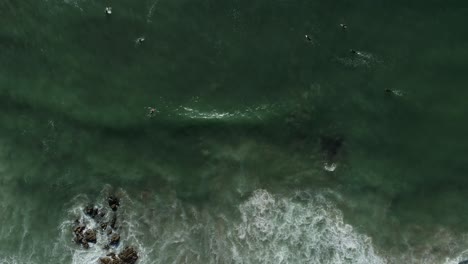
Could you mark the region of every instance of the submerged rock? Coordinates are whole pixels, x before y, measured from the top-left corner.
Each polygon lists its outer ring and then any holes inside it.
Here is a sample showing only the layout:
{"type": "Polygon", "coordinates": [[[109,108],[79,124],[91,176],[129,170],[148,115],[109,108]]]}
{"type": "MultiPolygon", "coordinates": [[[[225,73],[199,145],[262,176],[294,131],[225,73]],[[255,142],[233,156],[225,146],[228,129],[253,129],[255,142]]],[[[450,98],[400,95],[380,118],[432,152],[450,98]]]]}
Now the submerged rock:
{"type": "Polygon", "coordinates": [[[117,217],[115,213],[112,217],[112,218],[110,222],[110,224],[109,224],[112,229],[116,229],[116,227],[117,217]]]}
{"type": "Polygon", "coordinates": [[[115,211],[117,210],[120,205],[120,201],[117,197],[113,196],[109,196],[108,199],[108,203],[112,210],[115,211]]]}

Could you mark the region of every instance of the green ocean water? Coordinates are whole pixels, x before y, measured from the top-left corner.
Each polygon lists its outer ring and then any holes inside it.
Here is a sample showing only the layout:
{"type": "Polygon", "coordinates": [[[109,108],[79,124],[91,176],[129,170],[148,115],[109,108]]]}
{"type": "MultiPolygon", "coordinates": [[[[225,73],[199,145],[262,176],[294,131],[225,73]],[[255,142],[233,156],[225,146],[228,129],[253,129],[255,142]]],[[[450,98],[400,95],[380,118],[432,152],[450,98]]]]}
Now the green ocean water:
{"type": "Polygon", "coordinates": [[[134,1],[48,0],[0,0],[0,264],[33,263],[98,263],[98,258],[131,244],[139,251],[139,263],[455,263],[468,259],[468,153],[467,97],[468,39],[466,27],[468,1],[292,0],[261,1],[168,0],[134,1]],[[122,240],[118,248],[103,249],[105,237],[98,237],[98,243],[86,250],[73,242],[73,220],[86,218],[82,208],[91,203],[103,208],[110,193],[122,199],[118,224],[122,240]],[[337,169],[331,173],[323,168],[328,159],[322,143],[328,137],[342,137],[343,145],[336,157],[337,169]],[[103,8],[112,6],[112,16],[106,16],[103,8]],[[339,23],[349,26],[344,31],[339,23]],[[149,115],[149,107],[157,111],[149,115]]]}

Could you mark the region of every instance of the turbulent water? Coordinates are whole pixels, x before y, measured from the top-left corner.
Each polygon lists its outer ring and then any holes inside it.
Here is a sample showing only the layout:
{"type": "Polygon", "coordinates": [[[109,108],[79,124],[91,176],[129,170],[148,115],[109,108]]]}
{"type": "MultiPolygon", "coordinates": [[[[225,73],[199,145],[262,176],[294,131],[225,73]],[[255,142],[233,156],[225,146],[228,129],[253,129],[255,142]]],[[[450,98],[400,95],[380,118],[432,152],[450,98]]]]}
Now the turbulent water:
{"type": "Polygon", "coordinates": [[[113,1],[74,0],[0,0],[0,264],[95,264],[105,255],[132,245],[138,252],[138,264],[175,263],[349,263],[396,264],[403,263],[456,264],[468,258],[468,175],[467,77],[468,65],[467,4],[463,1],[298,0],[250,1],[125,0],[113,1]],[[107,238],[102,232],[88,250],[73,242],[75,218],[96,229],[96,223],[83,211],[89,203],[108,211],[107,196],[119,197],[118,231],[122,238],[119,245],[106,250],[107,238]],[[105,7],[112,7],[112,15],[105,15],[105,7]]]}

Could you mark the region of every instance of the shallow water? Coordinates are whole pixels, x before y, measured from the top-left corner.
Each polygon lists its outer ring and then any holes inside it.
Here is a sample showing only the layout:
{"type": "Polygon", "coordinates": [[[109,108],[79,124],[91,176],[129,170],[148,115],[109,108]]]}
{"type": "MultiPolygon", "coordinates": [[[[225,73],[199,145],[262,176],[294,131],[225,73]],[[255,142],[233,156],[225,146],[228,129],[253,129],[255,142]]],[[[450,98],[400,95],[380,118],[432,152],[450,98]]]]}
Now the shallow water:
{"type": "Polygon", "coordinates": [[[167,0],[94,2],[89,0],[1,1],[0,8],[0,112],[0,263],[94,263],[107,253],[103,236],[88,251],[73,242],[72,224],[77,217],[87,221],[82,208],[91,203],[107,209],[106,197],[112,193],[120,197],[119,223],[122,240],[117,251],[129,244],[138,249],[141,263],[455,263],[468,258],[467,179],[467,134],[466,81],[468,37],[463,34],[468,5],[460,1],[280,1],[200,1],[167,0]],[[321,143],[327,137],[341,137],[344,143],[332,161],[321,143]],[[112,16],[106,17],[104,7],[112,5],[112,16]],[[335,171],[327,171],[323,165],[335,163],[335,171]],[[347,23],[345,31],[338,24],[347,23]]]}

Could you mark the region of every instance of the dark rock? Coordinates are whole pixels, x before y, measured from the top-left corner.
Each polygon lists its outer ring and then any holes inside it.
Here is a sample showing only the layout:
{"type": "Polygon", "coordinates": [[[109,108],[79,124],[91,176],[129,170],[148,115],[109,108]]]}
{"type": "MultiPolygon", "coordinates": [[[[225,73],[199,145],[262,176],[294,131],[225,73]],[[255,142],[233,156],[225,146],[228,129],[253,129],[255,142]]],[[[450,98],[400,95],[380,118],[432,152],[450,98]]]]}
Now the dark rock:
{"type": "Polygon", "coordinates": [[[101,264],[110,264],[112,263],[112,259],[106,257],[104,258],[100,258],[99,261],[101,264]]]}
{"type": "Polygon", "coordinates": [[[96,231],[91,229],[87,230],[84,234],[84,238],[86,242],[95,243],[96,243],[96,231]]]}
{"type": "Polygon", "coordinates": [[[75,243],[80,244],[82,244],[84,240],[84,238],[82,234],[76,234],[74,239],[75,243]]]}
{"type": "Polygon", "coordinates": [[[101,264],[126,264],[123,260],[119,259],[115,253],[112,252],[108,254],[107,253],[106,257],[101,258],[99,259],[101,264]]]}
{"type": "Polygon", "coordinates": [[[105,250],[109,250],[110,248],[111,247],[107,244],[102,248],[105,250]]]}
{"type": "Polygon", "coordinates": [[[78,225],[74,227],[73,231],[75,234],[79,234],[83,232],[86,227],[86,226],[82,224],[78,224],[78,225]]]}
{"type": "Polygon", "coordinates": [[[116,214],[113,214],[112,218],[110,222],[110,227],[113,229],[117,228],[116,227],[117,218],[116,214]]]}
{"type": "Polygon", "coordinates": [[[468,264],[468,260],[465,260],[458,263],[459,264],[468,264]]]}
{"type": "Polygon", "coordinates": [[[116,233],[115,233],[111,236],[110,241],[110,243],[108,244],[115,246],[117,246],[119,244],[120,240],[120,235],[116,233]]]}
{"type": "Polygon", "coordinates": [[[108,203],[112,210],[115,211],[117,210],[120,205],[120,201],[117,197],[113,196],[109,196],[108,199],[108,203]]]}
{"type": "Polygon", "coordinates": [[[118,256],[124,263],[129,264],[134,264],[138,260],[138,256],[136,250],[132,247],[127,246],[123,251],[118,254],[118,256]]]}
{"type": "Polygon", "coordinates": [[[78,223],[78,225],[73,228],[73,232],[75,237],[74,238],[75,243],[80,244],[84,244],[82,243],[86,241],[85,240],[83,234],[84,229],[85,231],[86,226],[82,224],[78,223]]]}
{"type": "Polygon", "coordinates": [[[125,263],[121,260],[117,258],[103,257],[105,258],[100,258],[99,260],[101,264],[123,264],[125,263]]]}
{"type": "Polygon", "coordinates": [[[99,215],[101,218],[105,216],[106,214],[106,212],[102,210],[101,210],[99,214],[99,215]]]}
{"type": "Polygon", "coordinates": [[[82,244],[85,249],[89,249],[89,244],[86,242],[82,243],[82,244]]]}
{"type": "Polygon", "coordinates": [[[87,206],[86,206],[84,210],[85,214],[91,217],[91,218],[95,218],[98,214],[98,208],[93,207],[95,206],[89,205],[87,206]]]}
{"type": "Polygon", "coordinates": [[[110,229],[107,231],[107,235],[111,235],[112,233],[112,229],[110,229]]]}

